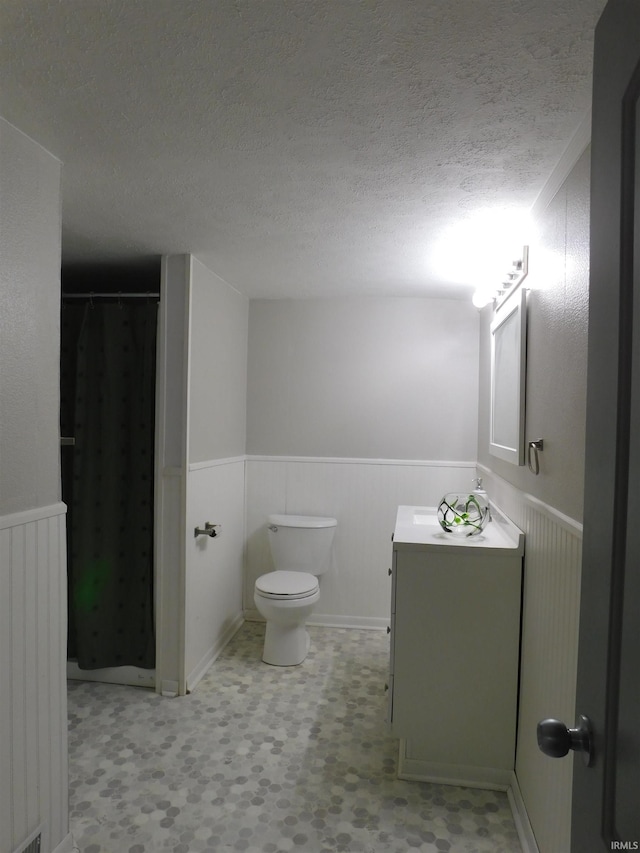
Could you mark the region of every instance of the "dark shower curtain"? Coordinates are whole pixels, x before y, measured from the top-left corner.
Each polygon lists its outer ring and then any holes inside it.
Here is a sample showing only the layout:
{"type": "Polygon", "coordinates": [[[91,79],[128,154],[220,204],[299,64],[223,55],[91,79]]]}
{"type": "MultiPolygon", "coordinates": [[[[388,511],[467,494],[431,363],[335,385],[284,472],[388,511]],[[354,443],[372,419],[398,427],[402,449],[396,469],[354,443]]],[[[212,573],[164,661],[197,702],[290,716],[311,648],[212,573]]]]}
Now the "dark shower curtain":
{"type": "Polygon", "coordinates": [[[75,446],[63,448],[63,496],[68,506],[68,593],[69,615],[68,656],[84,669],[132,665],[152,669],[155,665],[153,606],[153,481],[157,303],[121,300],[114,302],[90,301],[82,305],[63,303],[62,319],[61,400],[61,434],[75,437],[75,446]]]}

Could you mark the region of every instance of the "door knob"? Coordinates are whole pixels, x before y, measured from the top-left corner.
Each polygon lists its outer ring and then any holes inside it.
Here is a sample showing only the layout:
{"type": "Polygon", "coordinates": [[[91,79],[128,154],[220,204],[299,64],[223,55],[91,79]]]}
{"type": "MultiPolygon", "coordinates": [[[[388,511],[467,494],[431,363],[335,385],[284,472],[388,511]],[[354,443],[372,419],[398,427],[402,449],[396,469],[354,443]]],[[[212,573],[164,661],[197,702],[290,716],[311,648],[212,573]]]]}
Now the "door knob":
{"type": "Polygon", "coordinates": [[[593,762],[593,749],[591,725],[589,718],[583,715],[579,715],[576,728],[567,728],[564,723],[556,719],[545,719],[538,723],[537,730],[537,739],[539,748],[545,755],[556,758],[566,756],[570,750],[582,753],[585,765],[590,766],[593,762]]]}

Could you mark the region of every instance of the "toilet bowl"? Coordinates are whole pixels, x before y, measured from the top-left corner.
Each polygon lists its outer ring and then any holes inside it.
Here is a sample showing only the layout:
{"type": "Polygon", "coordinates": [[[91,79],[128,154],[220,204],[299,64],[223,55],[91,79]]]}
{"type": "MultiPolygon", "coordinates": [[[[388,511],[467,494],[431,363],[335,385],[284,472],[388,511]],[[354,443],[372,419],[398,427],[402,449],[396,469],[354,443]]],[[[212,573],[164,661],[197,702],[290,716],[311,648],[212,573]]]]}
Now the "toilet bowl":
{"type": "Polygon", "coordinates": [[[311,642],[305,624],[320,598],[319,577],[329,569],[332,543],[337,523],[336,519],[314,516],[286,515],[269,515],[268,520],[268,538],[276,570],[265,574],[257,579],[254,590],[254,604],[266,621],[265,640],[262,661],[277,666],[292,666],[300,664],[306,658],[311,642]]]}

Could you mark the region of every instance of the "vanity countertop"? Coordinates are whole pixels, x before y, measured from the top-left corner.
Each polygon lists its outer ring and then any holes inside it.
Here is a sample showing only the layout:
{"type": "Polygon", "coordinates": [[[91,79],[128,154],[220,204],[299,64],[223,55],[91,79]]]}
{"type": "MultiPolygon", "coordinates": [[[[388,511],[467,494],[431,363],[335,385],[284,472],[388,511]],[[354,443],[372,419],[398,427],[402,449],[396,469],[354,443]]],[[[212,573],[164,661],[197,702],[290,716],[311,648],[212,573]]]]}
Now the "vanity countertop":
{"type": "Polygon", "coordinates": [[[471,536],[463,536],[445,532],[439,524],[435,507],[411,506],[398,506],[393,542],[394,550],[438,551],[445,548],[476,549],[479,554],[487,554],[492,552],[501,553],[508,551],[511,555],[524,553],[524,534],[512,522],[492,506],[492,517],[481,533],[471,536]]]}

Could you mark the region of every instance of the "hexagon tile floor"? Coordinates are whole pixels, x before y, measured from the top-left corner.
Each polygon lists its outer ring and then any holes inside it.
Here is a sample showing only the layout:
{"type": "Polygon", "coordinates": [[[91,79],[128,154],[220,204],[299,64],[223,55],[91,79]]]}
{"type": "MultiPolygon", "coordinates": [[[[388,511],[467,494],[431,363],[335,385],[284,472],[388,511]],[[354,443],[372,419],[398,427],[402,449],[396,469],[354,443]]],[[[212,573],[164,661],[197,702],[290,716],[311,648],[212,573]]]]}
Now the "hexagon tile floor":
{"type": "Polygon", "coordinates": [[[384,685],[388,661],[388,637],[380,631],[311,628],[311,651],[302,666],[278,669],[260,661],[264,625],[246,622],[190,696],[170,699],[139,688],[76,682],[69,684],[71,830],[81,853],[223,853],[240,850],[249,853],[328,853],[336,851],[371,853],[444,853],[514,853],[521,850],[505,793],[397,780],[396,775],[397,741],[386,735],[384,685]]]}

